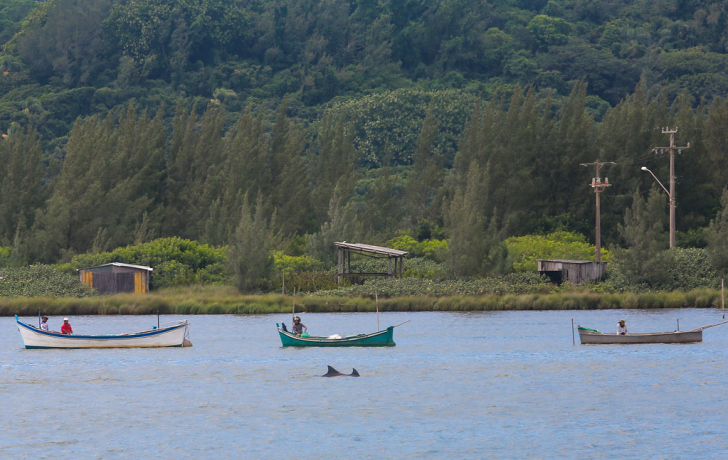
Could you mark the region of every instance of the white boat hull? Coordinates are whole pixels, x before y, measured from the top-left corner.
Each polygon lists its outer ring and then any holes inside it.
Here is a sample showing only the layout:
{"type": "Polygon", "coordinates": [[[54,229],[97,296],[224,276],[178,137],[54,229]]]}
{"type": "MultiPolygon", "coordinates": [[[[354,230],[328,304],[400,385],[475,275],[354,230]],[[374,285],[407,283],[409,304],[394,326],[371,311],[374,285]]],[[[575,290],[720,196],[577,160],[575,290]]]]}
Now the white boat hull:
{"type": "Polygon", "coordinates": [[[21,339],[25,348],[32,349],[66,348],[70,349],[83,348],[140,348],[163,347],[181,347],[186,345],[185,337],[188,325],[186,321],[169,327],[138,332],[129,334],[113,335],[65,335],[55,332],[44,331],[23,322],[17,321],[21,339]]]}

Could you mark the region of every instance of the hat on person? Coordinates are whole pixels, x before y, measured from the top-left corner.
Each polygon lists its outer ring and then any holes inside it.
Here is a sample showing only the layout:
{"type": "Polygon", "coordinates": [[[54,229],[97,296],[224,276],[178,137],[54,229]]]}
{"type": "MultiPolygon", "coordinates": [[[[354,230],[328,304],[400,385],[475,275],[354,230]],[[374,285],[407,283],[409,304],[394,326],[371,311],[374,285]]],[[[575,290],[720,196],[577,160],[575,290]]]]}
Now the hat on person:
{"type": "Polygon", "coordinates": [[[47,320],[49,318],[45,316],[42,317],[43,320],[47,320]]]}
{"type": "Polygon", "coordinates": [[[623,319],[622,319],[618,322],[622,323],[623,322],[627,322],[623,319]]]}
{"type": "Polygon", "coordinates": [[[68,317],[64,317],[63,322],[64,320],[64,322],[69,320],[68,317]]]}

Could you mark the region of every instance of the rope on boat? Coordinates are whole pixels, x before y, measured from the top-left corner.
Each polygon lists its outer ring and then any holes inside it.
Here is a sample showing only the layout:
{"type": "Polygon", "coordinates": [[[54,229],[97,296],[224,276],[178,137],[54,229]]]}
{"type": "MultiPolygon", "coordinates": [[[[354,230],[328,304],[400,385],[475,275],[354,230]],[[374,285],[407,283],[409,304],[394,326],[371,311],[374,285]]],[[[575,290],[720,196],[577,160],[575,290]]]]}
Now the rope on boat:
{"type": "Polygon", "coordinates": [[[392,327],[397,327],[402,325],[406,323],[411,321],[412,320],[408,320],[404,322],[394,326],[392,327]]]}
{"type": "Polygon", "coordinates": [[[699,329],[705,329],[728,323],[728,319],[727,321],[720,322],[715,324],[704,326],[701,328],[699,329]]]}

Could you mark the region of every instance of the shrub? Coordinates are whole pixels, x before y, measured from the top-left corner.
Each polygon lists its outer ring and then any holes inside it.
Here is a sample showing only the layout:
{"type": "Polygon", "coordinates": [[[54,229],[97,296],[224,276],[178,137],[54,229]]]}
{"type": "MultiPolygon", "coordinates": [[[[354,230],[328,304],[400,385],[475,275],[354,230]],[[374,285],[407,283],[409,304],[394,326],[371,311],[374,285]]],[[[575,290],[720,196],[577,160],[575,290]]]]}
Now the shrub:
{"type": "MultiPolygon", "coordinates": [[[[537,235],[530,235],[519,237],[511,237],[505,241],[513,261],[513,268],[517,271],[537,271],[537,259],[595,260],[595,246],[588,244],[584,236],[576,233],[562,231],[558,231],[545,236],[537,235]]],[[[602,248],[602,261],[610,261],[609,252],[602,248]]]]}
{"type": "Polygon", "coordinates": [[[448,248],[446,240],[428,239],[420,242],[408,235],[401,235],[386,242],[384,246],[399,250],[408,251],[412,257],[424,257],[436,261],[441,261],[448,248]]]}
{"type": "Polygon", "coordinates": [[[94,291],[82,284],[77,277],[63,273],[47,265],[36,264],[31,266],[20,268],[3,268],[0,272],[0,297],[85,297],[93,295],[94,291]]]}
{"type": "Polygon", "coordinates": [[[155,269],[151,275],[150,282],[156,288],[190,284],[194,282],[211,283],[219,283],[228,280],[224,270],[225,254],[225,248],[216,248],[193,241],[173,237],[159,239],[146,243],[117,249],[111,252],[95,254],[83,254],[75,256],[70,263],[61,265],[56,268],[66,272],[73,273],[75,269],[115,262],[150,266],[155,269]]]}

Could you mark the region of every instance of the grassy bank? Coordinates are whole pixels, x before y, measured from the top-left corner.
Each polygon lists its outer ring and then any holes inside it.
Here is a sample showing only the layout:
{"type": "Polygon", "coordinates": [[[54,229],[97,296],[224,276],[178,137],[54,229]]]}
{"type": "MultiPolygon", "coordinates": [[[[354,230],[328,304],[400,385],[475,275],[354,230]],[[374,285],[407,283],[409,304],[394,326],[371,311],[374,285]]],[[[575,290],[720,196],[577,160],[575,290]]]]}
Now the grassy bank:
{"type": "MultiPolygon", "coordinates": [[[[147,294],[131,294],[77,298],[0,298],[0,316],[35,316],[40,308],[45,315],[116,315],[177,314],[181,315],[204,314],[267,314],[291,312],[293,297],[278,294],[256,295],[240,295],[234,288],[206,286],[181,289],[169,289],[147,294]]],[[[379,311],[487,311],[510,310],[573,310],[677,308],[687,307],[702,308],[721,308],[721,299],[719,290],[700,289],[687,292],[598,294],[581,292],[548,294],[424,297],[398,297],[379,300],[379,311]]],[[[373,312],[376,308],[374,299],[363,297],[319,297],[305,296],[296,298],[296,312],[373,312]]]]}

